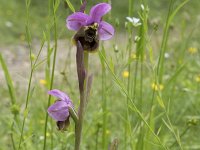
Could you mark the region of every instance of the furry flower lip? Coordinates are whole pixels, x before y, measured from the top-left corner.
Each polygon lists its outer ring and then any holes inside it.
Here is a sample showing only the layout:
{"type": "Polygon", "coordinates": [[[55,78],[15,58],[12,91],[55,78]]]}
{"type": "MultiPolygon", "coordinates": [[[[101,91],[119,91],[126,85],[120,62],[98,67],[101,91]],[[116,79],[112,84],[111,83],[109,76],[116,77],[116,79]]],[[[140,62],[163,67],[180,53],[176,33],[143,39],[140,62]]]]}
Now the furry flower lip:
{"type": "Polygon", "coordinates": [[[113,37],[114,33],[114,29],[113,26],[106,22],[102,20],[102,17],[106,14],[111,10],[111,5],[106,3],[99,3],[91,8],[89,15],[82,12],[76,12],[67,17],[66,21],[66,25],[69,30],[73,30],[77,31],[77,32],[74,37],[75,42],[80,41],[81,44],[84,50],[91,52],[93,52],[98,48],[99,44],[99,40],[107,40],[113,37]]]}
{"type": "Polygon", "coordinates": [[[73,108],[74,107],[72,103],[72,102],[68,96],[68,95],[61,91],[56,89],[50,91],[47,93],[58,98],[58,100],[52,105],[48,108],[48,113],[53,119],[57,121],[57,123],[58,129],[63,131],[66,130],[66,129],[69,125],[70,124],[69,119],[70,115],[69,111],[69,107],[73,108]]]}

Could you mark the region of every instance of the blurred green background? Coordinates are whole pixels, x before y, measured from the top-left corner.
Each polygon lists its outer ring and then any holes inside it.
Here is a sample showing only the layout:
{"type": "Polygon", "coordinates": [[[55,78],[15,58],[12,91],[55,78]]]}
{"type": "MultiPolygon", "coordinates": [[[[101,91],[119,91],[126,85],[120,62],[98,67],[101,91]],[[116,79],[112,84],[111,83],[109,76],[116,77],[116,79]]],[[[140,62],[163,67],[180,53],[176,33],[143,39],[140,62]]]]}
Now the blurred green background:
{"type": "MultiPolygon", "coordinates": [[[[25,27],[26,17],[25,0],[1,0],[0,3],[0,45],[13,44],[19,43],[25,41],[25,27]]],[[[32,0],[31,4],[30,13],[30,22],[32,37],[36,38],[36,39],[41,37],[47,23],[48,17],[48,1],[46,0],[40,1],[42,0],[32,0]]],[[[196,23],[200,19],[199,15],[200,1],[196,0],[192,0],[186,5],[188,6],[183,8],[176,18],[174,22],[174,27],[179,28],[183,25],[181,20],[187,21],[186,24],[190,24],[190,28],[195,27],[196,23]]],[[[158,0],[154,1],[148,0],[147,5],[149,6],[150,10],[149,22],[156,21],[160,21],[159,27],[162,28],[163,26],[162,22],[166,19],[167,9],[168,11],[169,0],[158,0]]],[[[123,30],[126,19],[128,12],[128,0],[122,2],[118,0],[112,0],[111,2],[112,6],[112,10],[111,14],[113,14],[108,18],[114,23],[119,21],[120,26],[119,30],[123,30]]],[[[69,37],[73,34],[65,28],[65,19],[71,12],[63,0],[59,8],[58,15],[58,31],[60,38],[64,38],[67,36],[69,37]]],[[[89,1],[88,0],[87,11],[88,12],[90,6],[102,1],[93,0],[89,1]]],[[[78,11],[80,2],[79,0],[73,0],[72,3],[75,7],[78,11]]],[[[135,17],[138,17],[137,10],[139,6],[134,6],[135,10],[135,17]]],[[[181,0],[177,0],[176,4],[180,4],[181,0]]],[[[137,5],[140,3],[135,3],[137,5]]]]}

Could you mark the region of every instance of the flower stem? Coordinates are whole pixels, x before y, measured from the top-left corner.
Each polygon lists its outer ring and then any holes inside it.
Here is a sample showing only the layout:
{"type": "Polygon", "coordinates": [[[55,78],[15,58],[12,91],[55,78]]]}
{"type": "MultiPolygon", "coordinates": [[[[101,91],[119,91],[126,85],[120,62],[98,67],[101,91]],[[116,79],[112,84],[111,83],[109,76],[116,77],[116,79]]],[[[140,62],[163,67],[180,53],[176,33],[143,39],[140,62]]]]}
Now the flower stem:
{"type": "Polygon", "coordinates": [[[82,131],[82,125],[83,119],[84,107],[85,105],[83,101],[84,101],[85,97],[84,92],[81,92],[80,95],[80,106],[78,115],[79,117],[78,121],[75,126],[75,150],[79,150],[80,148],[81,139],[82,131]]]}
{"type": "Polygon", "coordinates": [[[86,84],[88,83],[86,82],[88,71],[88,61],[89,53],[85,52],[84,53],[84,67],[86,68],[84,68],[86,72],[86,75],[84,79],[84,83],[83,90],[80,90],[80,103],[78,115],[78,120],[76,124],[75,125],[75,150],[80,150],[81,137],[82,133],[82,129],[84,116],[84,112],[86,99],[86,92],[85,90],[87,86],[86,84]]]}

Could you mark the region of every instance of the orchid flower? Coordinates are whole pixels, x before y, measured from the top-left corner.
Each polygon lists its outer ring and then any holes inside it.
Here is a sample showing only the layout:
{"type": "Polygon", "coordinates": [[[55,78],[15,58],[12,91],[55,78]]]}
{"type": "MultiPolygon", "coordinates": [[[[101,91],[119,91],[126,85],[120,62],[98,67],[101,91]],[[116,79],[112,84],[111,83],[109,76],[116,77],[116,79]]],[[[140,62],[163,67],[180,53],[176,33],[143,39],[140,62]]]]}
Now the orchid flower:
{"type": "Polygon", "coordinates": [[[60,91],[56,89],[50,91],[47,93],[58,98],[58,100],[52,105],[48,108],[48,113],[53,119],[57,121],[57,125],[59,130],[64,130],[68,127],[69,123],[70,114],[69,109],[70,108],[74,109],[72,108],[74,107],[72,103],[72,102],[69,97],[65,93],[60,91]]]}
{"type": "Polygon", "coordinates": [[[111,8],[110,4],[104,3],[99,3],[91,8],[89,15],[82,12],[76,12],[67,17],[66,21],[66,25],[69,30],[73,30],[77,31],[83,27],[92,25],[96,23],[98,26],[98,31],[99,39],[102,40],[107,40],[113,37],[114,33],[114,28],[108,23],[102,20],[102,17],[106,14],[111,10],[111,8]]]}

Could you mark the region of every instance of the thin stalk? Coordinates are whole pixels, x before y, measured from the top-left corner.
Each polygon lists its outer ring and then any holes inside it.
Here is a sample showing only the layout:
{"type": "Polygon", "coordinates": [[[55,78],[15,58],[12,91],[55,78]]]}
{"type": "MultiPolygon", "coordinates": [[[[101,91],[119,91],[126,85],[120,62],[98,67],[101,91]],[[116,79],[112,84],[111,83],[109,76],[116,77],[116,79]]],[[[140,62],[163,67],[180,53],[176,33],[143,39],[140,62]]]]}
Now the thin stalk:
{"type": "MultiPolygon", "coordinates": [[[[143,94],[142,96],[143,88],[143,67],[142,58],[143,56],[141,55],[140,74],[140,85],[139,96],[139,100],[140,104],[139,105],[139,109],[142,114],[143,111],[143,94]]],[[[136,149],[142,149],[140,150],[144,149],[144,133],[145,135],[144,130],[144,126],[142,124],[142,119],[139,121],[141,121],[139,131],[140,129],[140,133],[138,137],[138,142],[136,146],[136,149]]]]}
{"type": "Polygon", "coordinates": [[[169,28],[172,21],[172,20],[177,13],[185,4],[189,2],[189,0],[184,0],[174,11],[173,8],[175,0],[171,0],[170,3],[167,19],[164,30],[164,34],[162,40],[161,48],[160,52],[159,59],[157,66],[157,74],[159,77],[159,83],[162,83],[162,81],[164,70],[164,56],[166,49],[167,43],[169,32],[169,28]]]}
{"type": "MultiPolygon", "coordinates": [[[[51,76],[50,87],[49,89],[52,90],[53,86],[54,78],[55,66],[56,62],[57,48],[57,29],[56,14],[56,10],[53,5],[53,10],[54,8],[53,12],[54,28],[54,54],[52,68],[51,76]]],[[[46,150],[46,137],[47,129],[48,117],[48,113],[46,112],[45,124],[44,135],[44,139],[43,150],[46,150]]],[[[48,107],[50,106],[51,99],[51,95],[49,95],[48,100],[47,108],[48,107]]],[[[54,6],[56,2],[56,1],[57,0],[54,0],[54,6]]]]}
{"type": "MultiPolygon", "coordinates": [[[[31,69],[30,77],[29,78],[28,89],[26,98],[25,111],[24,112],[28,111],[27,110],[28,102],[29,102],[30,92],[32,80],[33,73],[33,69],[31,69]]],[[[18,149],[19,150],[20,150],[21,146],[21,145],[23,138],[24,127],[27,115],[24,115],[22,126],[20,138],[18,149]]]]}
{"type": "MultiPolygon", "coordinates": [[[[51,79],[50,75],[51,59],[50,57],[51,53],[51,49],[50,45],[51,35],[50,36],[51,32],[51,23],[52,5],[53,3],[52,2],[54,1],[50,0],[48,2],[48,18],[49,20],[47,28],[47,39],[48,37],[47,42],[47,58],[46,67],[45,74],[46,80],[48,84],[48,88],[50,89],[50,82],[51,84],[50,79],[51,81],[50,77],[51,79]]],[[[51,125],[50,136],[51,150],[53,149],[53,129],[54,131],[53,124],[53,120],[51,119],[50,123],[51,125]]]]}
{"type": "Polygon", "coordinates": [[[173,4],[174,4],[173,1],[175,0],[170,0],[169,11],[168,10],[167,20],[165,25],[163,38],[162,41],[160,53],[157,67],[157,75],[159,79],[159,83],[162,83],[163,71],[164,59],[164,55],[166,48],[168,37],[169,32],[170,20],[170,15],[172,14],[173,4]]]}
{"type": "Polygon", "coordinates": [[[53,123],[53,122],[52,118],[50,122],[51,124],[51,132],[50,137],[51,141],[50,139],[51,143],[51,150],[53,150],[53,134],[54,128],[52,127],[53,123]]]}
{"type": "MultiPolygon", "coordinates": [[[[125,149],[127,149],[127,148],[126,144],[127,145],[128,127],[129,127],[128,124],[130,122],[129,113],[129,100],[127,96],[126,100],[127,98],[126,103],[126,114],[125,129],[125,135],[124,139],[125,137],[125,143],[124,141],[125,145],[125,149]]],[[[129,62],[128,69],[129,75],[128,77],[127,90],[130,95],[130,87],[131,73],[131,65],[129,62]]],[[[129,52],[128,58],[129,56],[128,60],[128,62],[131,57],[131,53],[132,45],[131,30],[130,32],[129,43],[129,48],[128,52],[129,50],[128,54],[129,52]]]]}
{"type": "Polygon", "coordinates": [[[96,143],[95,146],[95,150],[98,150],[98,144],[99,132],[99,128],[100,130],[99,126],[97,126],[97,130],[95,142],[96,143]]]}
{"type": "MultiPolygon", "coordinates": [[[[0,54],[0,61],[5,77],[9,93],[11,101],[12,106],[15,106],[16,104],[16,97],[15,90],[13,84],[12,79],[9,72],[6,64],[1,53],[0,54]]],[[[14,150],[16,149],[15,143],[13,135],[14,135],[14,122],[16,122],[19,128],[19,126],[17,116],[18,114],[13,113],[14,119],[12,122],[11,129],[11,139],[13,147],[14,150]]]]}
{"type": "MultiPolygon", "coordinates": [[[[106,90],[106,74],[105,65],[103,61],[101,62],[102,72],[102,77],[101,75],[102,81],[102,93],[101,91],[102,97],[102,101],[103,117],[103,122],[102,126],[103,124],[102,128],[103,132],[102,130],[102,148],[105,149],[106,149],[106,144],[107,138],[106,134],[107,126],[107,104],[106,93],[105,88],[106,90]]],[[[102,49],[104,52],[105,55],[105,50],[103,45],[102,44],[102,49]]],[[[107,3],[109,3],[109,0],[103,0],[107,3]]],[[[109,17],[110,19],[111,13],[110,11],[108,19],[109,17]]]]}
{"type": "MultiPolygon", "coordinates": [[[[16,150],[15,142],[13,137],[14,127],[14,122],[13,120],[11,127],[11,136],[10,134],[12,143],[13,149],[14,150],[16,150]]],[[[15,117],[15,116],[14,115],[14,117],[15,117]]]]}
{"type": "Polygon", "coordinates": [[[86,78],[87,80],[88,68],[88,62],[89,54],[88,52],[84,52],[84,65],[86,72],[86,76],[84,82],[84,86],[83,90],[80,90],[80,103],[78,115],[78,120],[76,124],[75,125],[75,150],[80,150],[81,139],[82,133],[82,129],[84,117],[85,106],[86,98],[86,92],[85,90],[87,86],[86,83],[87,85],[86,78]]]}
{"type": "MultiPolygon", "coordinates": [[[[103,61],[101,56],[99,55],[101,63],[102,72],[101,76],[102,80],[101,78],[102,90],[101,94],[102,96],[102,101],[103,117],[103,124],[102,131],[103,129],[102,134],[102,148],[105,149],[106,149],[106,143],[107,139],[105,138],[107,138],[106,134],[107,124],[107,107],[106,92],[105,90],[106,86],[106,76],[105,63],[103,61]]],[[[106,55],[105,50],[103,44],[102,47],[101,52],[102,52],[105,57],[106,55]]]]}
{"type": "Polygon", "coordinates": [[[153,91],[150,105],[149,118],[149,124],[151,122],[151,118],[152,112],[154,110],[152,110],[154,102],[155,94],[155,89],[153,89],[153,91]]]}
{"type": "MultiPolygon", "coordinates": [[[[25,106],[25,110],[24,112],[28,111],[27,110],[28,105],[30,96],[30,92],[32,80],[33,72],[34,71],[33,67],[33,63],[31,57],[32,55],[31,40],[29,26],[29,9],[31,1],[32,0],[26,0],[26,17],[27,21],[26,26],[26,31],[27,41],[29,48],[30,52],[29,50],[29,56],[31,68],[29,79],[28,83],[28,87],[27,92],[25,106]]],[[[20,138],[18,148],[18,150],[21,148],[21,144],[23,140],[23,137],[24,127],[27,115],[24,115],[22,126],[20,138]]]]}
{"type": "Polygon", "coordinates": [[[102,94],[103,108],[102,106],[103,110],[103,115],[104,113],[103,118],[103,132],[102,141],[103,149],[106,149],[106,138],[108,137],[106,137],[107,121],[107,103],[105,91],[106,83],[106,74],[104,65],[102,65],[102,94]]]}
{"type": "MultiPolygon", "coordinates": [[[[153,89],[151,100],[150,104],[149,117],[149,121],[148,121],[150,126],[152,127],[152,122],[154,118],[153,117],[153,107],[155,96],[155,89],[153,89]]],[[[152,148],[150,144],[148,142],[145,146],[145,148],[151,150],[152,148]]],[[[150,130],[147,131],[146,139],[150,139],[150,130]]]]}
{"type": "Polygon", "coordinates": [[[132,97],[135,98],[136,98],[136,93],[137,79],[138,70],[138,66],[139,60],[138,62],[138,57],[137,55],[135,67],[135,71],[133,72],[135,72],[134,77],[133,89],[132,92],[133,90],[132,97]]]}
{"type": "MultiPolygon", "coordinates": [[[[126,113],[125,118],[126,116],[125,127],[125,134],[124,138],[125,142],[124,141],[125,145],[125,149],[127,149],[127,137],[129,125],[127,124],[130,122],[129,115],[129,101],[127,96],[126,107],[126,113]]],[[[131,23],[128,27],[129,38],[128,45],[128,62],[130,58],[131,58],[132,44],[132,30],[131,23]]],[[[128,77],[127,90],[130,95],[129,91],[130,93],[130,88],[131,72],[131,63],[128,63],[128,69],[129,75],[128,77]]],[[[133,8],[134,0],[129,0],[129,7],[128,14],[130,18],[133,14],[133,8]]]]}
{"type": "MultiPolygon", "coordinates": [[[[140,80],[139,97],[138,101],[140,112],[143,113],[143,76],[144,64],[143,66],[144,61],[145,45],[147,45],[146,41],[147,27],[147,16],[146,5],[144,7],[145,10],[143,10],[142,8],[140,16],[141,15],[142,26],[140,28],[139,35],[141,39],[138,41],[137,48],[138,63],[140,60],[140,80]]],[[[145,130],[143,126],[142,125],[142,119],[141,121],[141,125],[139,139],[138,137],[137,149],[143,149],[144,147],[144,134],[145,136],[144,130],[145,130]]],[[[136,62],[136,65],[139,65],[139,63],[137,64],[136,62]]],[[[144,3],[143,0],[142,3],[144,3]]],[[[136,79],[135,82],[136,84],[136,79]]],[[[136,67],[137,69],[137,66],[136,67]]],[[[136,85],[135,86],[136,88],[136,85]]]]}
{"type": "MultiPolygon", "coordinates": [[[[171,128],[173,134],[175,138],[176,142],[181,150],[183,150],[181,143],[181,141],[179,141],[180,137],[179,135],[176,135],[176,133],[172,125],[171,120],[170,120],[166,110],[165,111],[166,117],[168,121],[171,128]],[[179,136],[179,137],[178,138],[178,136],[179,136]]],[[[187,130],[186,129],[186,131],[187,131],[187,130]]],[[[183,134],[184,136],[184,133],[183,134]]]]}
{"type": "Polygon", "coordinates": [[[29,28],[27,25],[26,29],[29,48],[30,50],[29,57],[31,65],[31,69],[29,79],[27,92],[26,101],[24,112],[24,116],[23,120],[21,133],[20,137],[20,141],[19,144],[18,149],[20,149],[22,141],[23,141],[23,134],[25,122],[28,114],[28,105],[30,97],[30,95],[32,80],[33,74],[36,67],[36,65],[40,55],[45,42],[45,39],[42,40],[41,46],[39,51],[37,55],[34,64],[32,58],[31,59],[32,54],[32,49],[31,45],[30,34],[29,28]]]}
{"type": "Polygon", "coordinates": [[[143,112],[143,62],[141,62],[140,71],[140,111],[143,112]]]}
{"type": "MultiPolygon", "coordinates": [[[[184,136],[190,128],[188,125],[182,133],[181,132],[180,138],[184,136]]],[[[177,144],[178,144],[177,140],[175,140],[171,145],[171,146],[168,147],[171,148],[177,144]]]]}
{"type": "Polygon", "coordinates": [[[124,86],[115,74],[111,68],[108,62],[101,52],[100,53],[100,54],[109,70],[112,75],[115,82],[118,86],[122,92],[127,98],[128,96],[128,98],[132,105],[132,107],[129,107],[133,110],[132,111],[137,113],[140,118],[141,118],[144,123],[148,128],[153,135],[156,139],[160,145],[163,149],[167,150],[167,147],[162,143],[160,139],[156,134],[153,129],[152,129],[148,123],[145,119],[145,118],[139,110],[133,100],[135,99],[133,98],[131,98],[127,91],[124,87],[124,86]]]}

